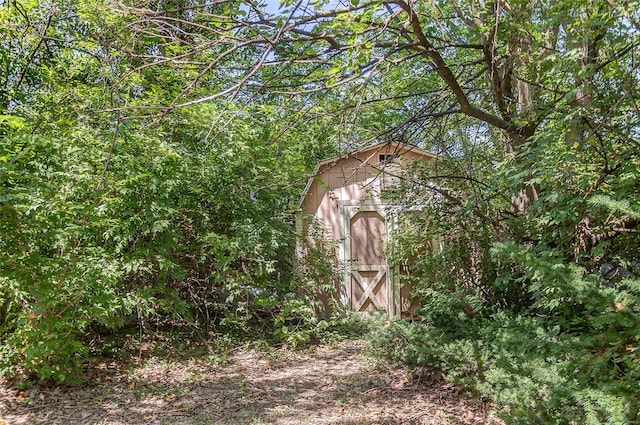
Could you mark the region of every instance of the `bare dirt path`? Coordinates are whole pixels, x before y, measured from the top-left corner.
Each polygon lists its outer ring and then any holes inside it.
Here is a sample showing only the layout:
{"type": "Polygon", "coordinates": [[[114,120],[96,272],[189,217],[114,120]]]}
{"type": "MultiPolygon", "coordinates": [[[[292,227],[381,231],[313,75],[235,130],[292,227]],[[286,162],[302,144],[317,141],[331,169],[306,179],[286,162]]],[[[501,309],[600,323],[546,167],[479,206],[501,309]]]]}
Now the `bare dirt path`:
{"type": "Polygon", "coordinates": [[[482,407],[457,395],[455,389],[441,382],[419,383],[402,371],[394,369],[363,354],[361,341],[350,341],[332,345],[319,346],[307,351],[270,350],[260,351],[249,349],[238,350],[230,355],[226,364],[219,364],[208,359],[195,359],[174,361],[152,358],[128,371],[104,370],[81,388],[35,388],[21,392],[0,380],[0,425],[47,424],[94,424],[98,425],[143,424],[165,425],[174,424],[276,424],[281,425],[304,424],[342,425],[395,424],[499,424],[482,407]]]}

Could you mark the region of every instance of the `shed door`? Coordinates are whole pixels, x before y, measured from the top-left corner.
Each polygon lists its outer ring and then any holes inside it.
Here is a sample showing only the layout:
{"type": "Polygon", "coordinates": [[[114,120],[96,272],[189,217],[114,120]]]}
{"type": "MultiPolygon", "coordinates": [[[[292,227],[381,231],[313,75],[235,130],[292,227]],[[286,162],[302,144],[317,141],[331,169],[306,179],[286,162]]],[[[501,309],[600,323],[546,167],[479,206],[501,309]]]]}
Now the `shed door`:
{"type": "Polygon", "coordinates": [[[384,246],[386,238],[386,225],[384,219],[378,211],[361,210],[350,218],[349,226],[350,252],[350,292],[349,296],[352,311],[361,312],[390,312],[390,289],[386,259],[384,253],[384,246]]]}

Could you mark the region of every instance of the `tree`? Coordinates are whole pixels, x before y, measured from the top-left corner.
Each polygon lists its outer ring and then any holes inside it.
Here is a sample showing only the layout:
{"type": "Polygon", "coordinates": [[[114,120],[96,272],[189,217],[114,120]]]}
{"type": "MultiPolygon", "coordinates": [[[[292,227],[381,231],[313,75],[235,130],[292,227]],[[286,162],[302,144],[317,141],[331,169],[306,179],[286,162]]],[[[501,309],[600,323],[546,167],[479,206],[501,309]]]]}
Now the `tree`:
{"type": "MultiPolygon", "coordinates": [[[[154,54],[142,67],[155,66],[156,62],[169,64],[198,56],[202,50],[216,50],[216,60],[190,64],[197,74],[159,114],[179,107],[229,96],[248,102],[270,95],[308,97],[307,104],[313,104],[312,94],[329,92],[336,101],[336,113],[352,112],[360,129],[372,126],[364,120],[381,110],[394,112],[373,137],[384,135],[400,139],[429,131],[429,139],[415,142],[430,144],[447,138],[439,124],[445,119],[450,128],[466,116],[486,126],[482,135],[488,143],[499,143],[503,154],[513,156],[516,161],[540,139],[564,137],[566,148],[593,149],[600,181],[635,157],[634,129],[637,125],[636,87],[637,75],[633,54],[638,42],[637,17],[632,5],[614,6],[608,3],[545,1],[531,3],[440,1],[354,2],[342,8],[325,2],[285,2],[278,15],[268,15],[259,4],[235,2],[218,3],[213,9],[185,3],[179,6],[159,4],[154,10],[122,6],[120,11],[138,16],[139,26],[132,29],[134,35],[153,34],[162,46],[181,45],[180,54],[154,54]],[[216,86],[203,97],[197,90],[208,76],[214,76],[216,86]],[[567,134],[559,134],[552,129],[560,117],[567,134]],[[602,146],[601,139],[623,142],[615,146],[602,146]],[[621,116],[614,126],[606,124],[611,115],[621,116]],[[180,38],[167,29],[180,26],[180,38]],[[181,38],[202,40],[185,44],[181,38]]],[[[512,208],[522,214],[540,195],[540,184],[529,184],[536,178],[525,169],[513,191],[512,208]]],[[[596,233],[607,234],[614,228],[605,223],[596,233]]]]}
{"type": "Polygon", "coordinates": [[[0,121],[0,373],[61,381],[79,379],[84,362],[103,349],[94,342],[133,320],[142,333],[152,321],[177,323],[206,334],[210,329],[246,334],[262,312],[278,313],[291,293],[290,256],[293,232],[287,211],[296,193],[289,187],[298,183],[325,149],[318,143],[331,136],[325,132],[317,139],[299,126],[288,127],[289,140],[276,137],[283,131],[278,104],[263,103],[249,111],[219,102],[183,108],[152,128],[127,116],[125,107],[143,112],[148,104],[171,101],[194,74],[179,68],[144,68],[131,73],[150,52],[161,48],[152,41],[131,46],[132,41],[116,36],[137,23],[110,11],[102,2],[68,2],[51,6],[35,2],[14,2],[2,6],[1,27],[8,34],[1,47],[6,81],[0,121]],[[212,128],[211,117],[216,116],[227,125],[212,128]],[[24,51],[33,52],[29,61],[22,60],[24,51]],[[121,56],[121,49],[130,49],[131,56],[121,56]]]}
{"type": "Polygon", "coordinates": [[[249,104],[270,96],[299,98],[303,108],[312,109],[323,95],[344,127],[342,140],[347,146],[379,136],[408,140],[456,157],[466,149],[461,140],[475,134],[475,151],[480,152],[479,173],[491,168],[491,177],[456,172],[453,179],[466,178],[483,204],[499,195],[505,200],[491,219],[494,239],[512,238],[519,243],[542,243],[559,249],[567,260],[574,260],[591,271],[611,262],[617,254],[597,255],[591,251],[598,246],[624,241],[637,232],[637,219],[617,208],[604,215],[601,210],[638,193],[631,180],[638,157],[637,62],[634,55],[639,41],[637,12],[631,4],[616,6],[605,1],[593,2],[544,1],[528,2],[403,1],[355,1],[342,7],[324,2],[284,2],[278,15],[268,15],[259,3],[225,2],[206,8],[190,3],[158,5],[153,9],[122,6],[119,11],[136,17],[137,26],[131,28],[139,40],[152,33],[157,53],[139,67],[139,71],[162,64],[173,66],[188,58],[195,75],[168,104],[156,105],[162,110],[152,117],[159,118],[174,109],[217,99],[249,104]],[[200,62],[192,61],[204,51],[215,51],[215,60],[200,62]],[[181,46],[180,54],[162,54],[170,46],[181,46]],[[213,89],[204,80],[213,77],[213,89]]]}

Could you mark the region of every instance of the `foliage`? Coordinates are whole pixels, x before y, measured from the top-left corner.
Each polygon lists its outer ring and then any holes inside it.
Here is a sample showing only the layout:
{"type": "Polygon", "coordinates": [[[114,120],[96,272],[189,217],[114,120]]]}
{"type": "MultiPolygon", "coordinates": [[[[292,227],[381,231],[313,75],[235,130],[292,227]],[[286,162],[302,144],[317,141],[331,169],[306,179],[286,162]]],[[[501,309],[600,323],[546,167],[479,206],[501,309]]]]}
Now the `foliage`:
{"type": "Polygon", "coordinates": [[[0,124],[0,266],[0,372],[61,381],[80,379],[82,364],[92,355],[87,344],[94,333],[108,333],[133,323],[143,332],[151,321],[186,323],[204,333],[211,331],[248,335],[255,331],[270,332],[281,317],[297,316],[304,304],[288,295],[297,290],[291,280],[290,255],[294,238],[289,209],[299,191],[300,179],[323,152],[326,135],[315,138],[306,126],[304,135],[295,125],[286,136],[275,137],[282,131],[277,103],[259,105],[249,111],[218,104],[199,105],[172,115],[151,128],[118,112],[95,112],[127,104],[148,104],[174,97],[185,77],[179,70],[140,70],[127,86],[110,91],[108,86],[137,66],[117,52],[126,20],[95,1],[91,14],[85,2],[59,4],[52,9],[32,2],[6,6],[0,17],[10,32],[26,22],[26,33],[13,32],[17,44],[2,44],[5,59],[17,54],[15,49],[34,50],[32,63],[8,60],[3,63],[7,84],[0,124]],[[212,131],[217,115],[228,123],[212,131]],[[44,26],[38,27],[35,19],[42,19],[44,26]],[[42,28],[52,40],[42,38],[42,28]],[[298,137],[295,145],[286,137],[298,137]],[[107,84],[107,91],[94,85],[107,84]]]}
{"type": "Polygon", "coordinates": [[[406,206],[407,223],[396,232],[391,261],[404,268],[422,306],[421,323],[395,323],[381,331],[380,349],[412,366],[440,368],[447,377],[495,401],[501,412],[514,423],[627,423],[637,419],[639,262],[638,47],[640,29],[637,2],[547,0],[528,2],[446,0],[353,2],[341,9],[324,2],[282,2],[281,14],[267,13],[259,3],[172,1],[138,4],[72,0],[48,4],[25,0],[5,4],[0,12],[0,78],[0,227],[0,370],[60,380],[75,378],[89,353],[82,341],[90,332],[107,332],[133,319],[142,330],[151,318],[186,322],[196,328],[248,336],[251,323],[292,345],[314,340],[332,323],[314,318],[313,294],[317,285],[332,293],[340,266],[326,260],[331,249],[320,236],[295,275],[289,261],[295,238],[288,214],[316,160],[379,138],[408,141],[441,154],[435,167],[409,172],[393,203],[406,206]]]}
{"type": "Polygon", "coordinates": [[[638,299],[638,215],[639,200],[637,93],[628,86],[637,86],[638,64],[632,53],[638,42],[637,8],[631,5],[617,6],[609,2],[490,2],[483,5],[466,2],[425,2],[403,8],[411,27],[409,39],[423,46],[428,60],[441,82],[428,85],[433,91],[422,95],[406,89],[407,98],[420,98],[425,106],[403,125],[406,129],[421,127],[421,134],[440,130],[433,144],[442,154],[435,172],[420,169],[410,173],[393,203],[405,205],[410,223],[396,231],[393,261],[411,272],[405,279],[414,285],[416,297],[423,305],[418,324],[397,323],[382,331],[378,341],[381,350],[413,367],[439,368],[452,380],[494,401],[505,418],[512,423],[632,423],[638,419],[638,336],[637,305],[638,299]],[[450,97],[441,101],[445,88],[450,97]],[[459,113],[454,127],[450,118],[459,113]]]}
{"type": "MultiPolygon", "coordinates": [[[[479,323],[451,323],[448,329],[427,323],[398,321],[372,335],[374,346],[382,353],[422,374],[435,375],[438,371],[448,380],[472,390],[480,397],[493,401],[500,415],[509,423],[596,423],[619,424],[632,422],[638,415],[637,398],[638,362],[634,350],[638,340],[626,346],[614,348],[616,336],[612,332],[608,335],[600,329],[587,333],[563,332],[543,319],[522,315],[509,317],[503,312],[479,323]]],[[[611,318],[606,326],[615,326],[611,318]]],[[[637,327],[636,319],[629,325],[637,327]]]]}
{"type": "MultiPolygon", "coordinates": [[[[101,169],[101,150],[93,146],[94,131],[86,130],[76,138],[67,138],[64,144],[41,137],[34,137],[3,176],[5,202],[3,206],[3,318],[7,347],[14,347],[15,352],[3,356],[9,365],[19,364],[29,370],[37,370],[42,379],[54,375],[39,363],[71,361],[62,371],[72,370],[77,364],[74,353],[81,354],[79,341],[89,325],[96,323],[109,327],[121,325],[125,316],[132,314],[141,318],[158,313],[193,322],[204,329],[226,317],[227,322],[250,316],[250,304],[258,308],[270,308],[281,289],[274,275],[287,273],[282,262],[286,260],[289,225],[266,212],[274,209],[267,196],[238,192],[247,189],[228,186],[250,167],[235,161],[252,161],[249,156],[229,155],[226,164],[219,163],[224,154],[213,149],[204,157],[191,157],[177,152],[180,148],[147,135],[125,134],[122,148],[118,147],[112,157],[111,179],[99,193],[94,188],[101,169]],[[51,334],[51,343],[42,344],[42,337],[51,334]]],[[[4,138],[3,149],[15,148],[16,139],[4,138]]],[[[244,178],[262,178],[256,175],[244,178]]]]}
{"type": "MultiPolygon", "coordinates": [[[[420,213],[411,210],[411,220],[397,231],[392,260],[399,264],[411,258],[409,278],[422,305],[417,323],[397,322],[373,335],[376,347],[384,354],[417,370],[440,371],[444,377],[494,402],[507,423],[577,423],[610,424],[632,423],[638,419],[639,337],[638,311],[640,274],[637,255],[638,169],[620,161],[614,172],[599,174],[590,152],[563,148],[554,153],[555,144],[565,146],[566,138],[557,143],[555,131],[543,131],[517,159],[508,156],[499,162],[470,164],[478,159],[470,152],[473,145],[463,140],[464,154],[458,159],[440,160],[438,174],[416,169],[405,182],[396,202],[406,201],[408,206],[424,205],[420,213]],[[508,194],[517,192],[519,185],[518,173],[527,173],[539,185],[541,197],[531,204],[523,215],[515,213],[508,194]],[[460,176],[443,185],[438,176],[460,176]],[[438,240],[439,250],[424,250],[438,240]],[[566,171],[557,164],[569,164],[566,171]]],[[[614,155],[625,150],[613,144],[599,146],[614,155]]]]}
{"type": "Polygon", "coordinates": [[[480,152],[474,139],[461,139],[459,157],[439,160],[437,173],[420,169],[412,170],[394,202],[422,206],[421,212],[409,211],[411,219],[396,232],[392,261],[409,268],[411,273],[408,277],[422,306],[417,323],[397,322],[373,335],[376,346],[382,353],[417,370],[441,371],[444,377],[492,401],[508,423],[574,423],[613,424],[632,423],[638,419],[639,330],[638,311],[640,273],[637,254],[638,173],[637,158],[626,146],[618,146],[614,137],[597,148],[609,160],[622,155],[612,170],[593,156],[594,151],[566,144],[573,117],[562,117],[537,134],[518,155],[502,155],[485,144],[480,152]],[[538,187],[541,196],[520,213],[515,210],[512,194],[518,191],[524,174],[538,187]],[[424,250],[438,240],[438,250],[424,250]]]}

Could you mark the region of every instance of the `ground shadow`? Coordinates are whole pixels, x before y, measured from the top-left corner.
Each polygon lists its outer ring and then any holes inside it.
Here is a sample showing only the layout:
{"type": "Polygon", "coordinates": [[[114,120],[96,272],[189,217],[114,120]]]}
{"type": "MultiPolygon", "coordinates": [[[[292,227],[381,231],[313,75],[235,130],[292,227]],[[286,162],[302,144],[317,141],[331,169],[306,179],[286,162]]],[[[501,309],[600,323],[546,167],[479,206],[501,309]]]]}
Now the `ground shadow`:
{"type": "Polygon", "coordinates": [[[5,388],[5,401],[0,401],[0,417],[7,425],[40,424],[133,424],[280,424],[357,425],[364,424],[479,424],[497,423],[477,404],[461,398],[455,389],[442,382],[418,383],[403,372],[366,358],[361,352],[361,343],[349,342],[330,347],[322,346],[307,352],[241,350],[230,356],[228,364],[216,364],[205,358],[176,361],[154,358],[128,372],[100,378],[81,388],[37,388],[20,395],[5,388]]]}

